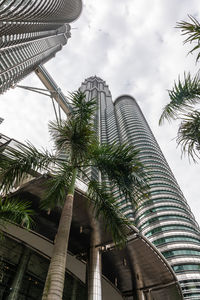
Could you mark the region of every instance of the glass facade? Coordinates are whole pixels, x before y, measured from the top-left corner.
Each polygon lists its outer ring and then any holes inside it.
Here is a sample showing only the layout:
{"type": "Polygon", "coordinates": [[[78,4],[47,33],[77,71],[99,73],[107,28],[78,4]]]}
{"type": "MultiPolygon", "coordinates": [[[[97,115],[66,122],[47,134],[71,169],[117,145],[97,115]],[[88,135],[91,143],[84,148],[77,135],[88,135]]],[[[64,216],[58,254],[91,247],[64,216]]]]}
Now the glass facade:
{"type": "MultiPolygon", "coordinates": [[[[22,260],[23,254],[27,249],[30,251],[27,262],[25,271],[21,274],[23,279],[23,284],[19,290],[18,300],[38,300],[42,298],[42,294],[45,280],[48,269],[49,263],[48,259],[40,254],[15,241],[9,238],[4,237],[1,241],[0,254],[0,299],[2,300],[7,299],[11,292],[14,287],[13,285],[13,281],[16,277],[20,275],[20,271],[18,267],[23,264],[22,260]]],[[[71,274],[67,273],[65,280],[65,286],[63,296],[63,300],[69,300],[74,299],[87,300],[87,293],[85,285],[71,274]]]]}
{"type": "MultiPolygon", "coordinates": [[[[95,98],[97,99],[97,104],[98,110],[97,108],[96,114],[94,118],[94,125],[96,128],[98,138],[101,144],[106,143],[120,142],[121,138],[118,128],[119,125],[116,116],[113,103],[111,94],[108,87],[104,81],[99,78],[95,76],[96,77],[91,77],[86,80],[82,84],[80,90],[86,93],[88,99],[95,98]]],[[[113,192],[115,196],[116,201],[119,205],[121,212],[125,214],[129,218],[134,222],[133,204],[126,201],[126,199],[122,197],[118,191],[115,186],[110,186],[110,188],[113,192]]],[[[94,176],[96,179],[99,178],[99,175],[95,169],[89,168],[88,167],[87,172],[88,177],[94,176]]],[[[105,177],[104,180],[108,180],[105,177]]]]}
{"type": "Polygon", "coordinates": [[[0,54],[1,58],[0,63],[0,93],[2,93],[22,79],[37,67],[40,63],[44,63],[55,56],[56,52],[62,49],[70,36],[70,27],[67,23],[75,20],[80,14],[82,7],[82,0],[68,0],[64,1],[60,0],[52,0],[48,1],[44,0],[27,1],[11,0],[9,1],[1,1],[0,6],[1,23],[0,30],[0,54]]]}
{"type": "MultiPolygon", "coordinates": [[[[185,299],[199,299],[196,287],[193,288],[193,283],[195,279],[200,286],[200,271],[199,267],[200,263],[200,241],[199,228],[170,168],[161,151],[159,146],[152,133],[135,99],[127,95],[121,96],[113,104],[111,94],[107,85],[102,79],[95,76],[87,79],[83,82],[80,89],[86,93],[88,98],[96,97],[98,102],[98,109],[95,118],[95,124],[98,136],[100,142],[125,142],[133,145],[140,150],[140,159],[149,171],[151,193],[151,197],[140,202],[138,208],[134,209],[132,203],[128,203],[116,192],[116,199],[122,212],[134,222],[139,230],[161,251],[173,268],[182,287],[185,299]],[[183,288],[190,286],[189,292],[183,288]]],[[[96,171],[88,169],[90,175],[96,171]]]]}
{"type": "MultiPolygon", "coordinates": [[[[121,118],[122,125],[127,132],[127,139],[122,139],[134,145],[140,150],[140,158],[143,163],[149,170],[151,179],[150,183],[151,193],[151,199],[143,201],[135,211],[135,217],[136,225],[147,238],[162,252],[173,268],[179,280],[187,279],[189,281],[195,278],[200,278],[200,274],[197,262],[200,263],[200,259],[198,250],[200,241],[199,228],[189,207],[159,147],[136,101],[131,96],[121,96],[115,102],[115,108],[117,112],[118,119],[121,118]],[[195,263],[191,266],[190,262],[195,263]]],[[[190,289],[190,299],[196,299],[195,290],[190,289]]]]}

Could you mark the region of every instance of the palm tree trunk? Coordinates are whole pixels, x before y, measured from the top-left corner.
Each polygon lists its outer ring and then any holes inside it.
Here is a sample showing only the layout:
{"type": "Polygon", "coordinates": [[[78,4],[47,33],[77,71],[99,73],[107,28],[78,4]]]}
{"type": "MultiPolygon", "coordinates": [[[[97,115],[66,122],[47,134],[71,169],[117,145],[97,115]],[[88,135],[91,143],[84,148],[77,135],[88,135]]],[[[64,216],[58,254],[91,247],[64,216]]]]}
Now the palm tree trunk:
{"type": "Polygon", "coordinates": [[[19,292],[22,287],[23,279],[29,260],[31,252],[29,248],[25,247],[23,247],[22,251],[23,251],[18,265],[16,273],[14,279],[10,288],[10,292],[11,291],[7,299],[8,300],[15,300],[19,299],[19,292]]]}
{"type": "Polygon", "coordinates": [[[58,229],[56,237],[52,255],[49,267],[47,276],[43,293],[42,300],[62,300],[65,276],[66,261],[69,235],[71,224],[73,209],[73,204],[75,183],[77,171],[78,170],[74,169],[72,176],[71,182],[62,211],[58,229]]]}
{"type": "Polygon", "coordinates": [[[100,236],[98,222],[92,216],[92,229],[90,243],[90,249],[88,267],[88,300],[101,300],[102,298],[102,286],[101,282],[102,272],[101,255],[99,247],[95,247],[100,243],[100,236]]]}

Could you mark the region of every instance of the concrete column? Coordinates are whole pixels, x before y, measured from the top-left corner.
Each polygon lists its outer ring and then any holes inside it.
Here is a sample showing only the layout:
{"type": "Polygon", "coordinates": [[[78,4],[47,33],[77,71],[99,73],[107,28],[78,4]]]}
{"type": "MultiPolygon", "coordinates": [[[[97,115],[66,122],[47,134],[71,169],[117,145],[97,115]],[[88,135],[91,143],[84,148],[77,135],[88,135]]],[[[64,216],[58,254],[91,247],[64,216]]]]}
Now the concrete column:
{"type": "Polygon", "coordinates": [[[74,278],[73,281],[72,289],[71,300],[76,300],[77,298],[77,292],[78,282],[76,278],[74,278]]]}
{"type": "Polygon", "coordinates": [[[137,299],[140,300],[146,300],[146,298],[143,292],[144,291],[138,290],[137,291],[137,299]]]}
{"type": "Polygon", "coordinates": [[[22,287],[23,279],[29,260],[31,252],[29,248],[23,246],[22,253],[17,269],[17,271],[13,280],[12,284],[10,288],[10,293],[7,299],[8,300],[18,300],[19,298],[19,292],[22,287]]]}
{"type": "Polygon", "coordinates": [[[88,267],[88,300],[102,300],[102,282],[101,284],[102,271],[101,254],[99,248],[95,246],[98,245],[100,241],[99,231],[97,222],[94,220],[92,221],[93,225],[92,232],[91,231],[90,249],[88,267]]]}
{"type": "Polygon", "coordinates": [[[146,295],[147,296],[146,299],[148,300],[152,300],[151,292],[150,289],[146,295]]]}

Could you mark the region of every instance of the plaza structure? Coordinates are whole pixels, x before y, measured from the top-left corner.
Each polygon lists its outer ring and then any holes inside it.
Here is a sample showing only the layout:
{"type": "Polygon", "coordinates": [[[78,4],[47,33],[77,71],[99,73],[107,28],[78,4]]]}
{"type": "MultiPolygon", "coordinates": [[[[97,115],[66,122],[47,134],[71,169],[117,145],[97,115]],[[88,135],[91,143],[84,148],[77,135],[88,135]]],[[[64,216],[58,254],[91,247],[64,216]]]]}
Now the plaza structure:
{"type": "MultiPolygon", "coordinates": [[[[172,267],[182,288],[185,300],[200,299],[200,234],[199,227],[187,203],[167,162],[164,157],[160,148],[144,116],[135,99],[128,95],[123,95],[117,98],[114,103],[107,84],[100,78],[95,76],[87,79],[83,82],[80,89],[86,93],[88,99],[92,98],[96,98],[98,102],[98,108],[95,118],[95,124],[98,137],[101,143],[124,142],[134,146],[140,150],[139,157],[141,161],[147,169],[150,177],[150,199],[145,199],[140,202],[136,209],[132,203],[127,203],[125,199],[120,198],[116,190],[116,199],[122,212],[131,220],[142,234],[148,238],[148,240],[156,246],[172,267]]],[[[88,170],[88,174],[92,172],[92,170],[88,170]]]]}
{"type": "Polygon", "coordinates": [[[4,92],[33,71],[39,64],[44,63],[55,56],[56,53],[62,49],[70,37],[70,27],[69,23],[77,19],[81,12],[82,8],[82,0],[48,0],[50,1],[42,0],[26,1],[12,0],[10,1],[1,1],[0,6],[0,58],[0,94],[4,92]]]}
{"type": "MultiPolygon", "coordinates": [[[[127,245],[121,249],[115,247],[110,234],[105,229],[103,220],[98,220],[98,240],[94,248],[98,255],[91,262],[89,253],[93,236],[93,221],[91,221],[91,209],[85,196],[87,185],[86,179],[82,177],[77,180],[72,221],[67,259],[66,278],[66,283],[62,300],[86,299],[99,300],[145,300],[149,299],[160,300],[183,299],[181,288],[174,271],[160,251],[136,227],[137,216],[140,212],[140,208],[136,211],[132,203],[127,203],[125,198],[119,196],[118,190],[114,190],[117,201],[121,210],[134,224],[127,231],[127,245]],[[87,289],[87,280],[88,268],[92,267],[94,271],[93,283],[88,294],[87,289]]],[[[35,224],[32,230],[27,231],[22,227],[12,224],[0,228],[4,233],[5,238],[0,250],[0,299],[5,299],[11,295],[16,276],[20,274],[23,284],[18,293],[22,299],[40,299],[51,255],[60,215],[60,211],[56,208],[49,213],[41,210],[39,204],[45,190],[46,174],[35,173],[21,186],[14,186],[13,196],[23,200],[30,200],[36,213],[35,224]],[[24,266],[23,272],[19,269],[24,266]]],[[[108,87],[103,80],[95,76],[88,79],[81,85],[81,89],[90,97],[96,97],[98,102],[98,109],[94,117],[95,125],[100,143],[125,141],[132,143],[128,136],[132,131],[132,125],[126,116],[120,117],[120,106],[116,111],[116,105],[119,105],[121,100],[113,104],[111,94],[108,87]]],[[[47,88],[58,90],[58,87],[44,67],[40,66],[36,72],[47,88]]],[[[0,147],[6,156],[6,148],[15,148],[21,143],[0,133],[0,147]]],[[[67,105],[66,112],[70,110],[70,106],[61,90],[54,99],[62,106],[67,105]]],[[[98,176],[95,169],[86,169],[88,176],[98,176]]],[[[129,96],[123,101],[129,101],[131,106],[135,101],[129,96]]],[[[127,103],[123,103],[122,110],[126,108],[127,103]]],[[[194,230],[198,230],[197,226],[193,226],[194,230]]]]}

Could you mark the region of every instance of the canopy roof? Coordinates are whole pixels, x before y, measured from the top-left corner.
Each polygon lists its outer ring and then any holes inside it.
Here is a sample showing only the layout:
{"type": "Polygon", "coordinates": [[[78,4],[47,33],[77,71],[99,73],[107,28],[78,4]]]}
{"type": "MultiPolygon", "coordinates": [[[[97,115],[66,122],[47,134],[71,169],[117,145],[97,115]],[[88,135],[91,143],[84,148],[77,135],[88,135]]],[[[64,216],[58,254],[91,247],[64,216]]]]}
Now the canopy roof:
{"type": "MultiPolygon", "coordinates": [[[[155,300],[183,299],[181,290],[175,274],[169,264],[152,243],[151,243],[139,232],[137,228],[133,226],[127,230],[128,237],[128,241],[126,245],[123,249],[116,248],[112,242],[111,235],[105,231],[104,225],[102,220],[99,221],[100,226],[101,242],[99,246],[102,251],[102,273],[111,283],[115,285],[126,299],[131,299],[141,290],[143,291],[155,300]]],[[[74,206],[69,245],[69,250],[73,255],[82,260],[86,260],[89,246],[91,230],[90,215],[91,208],[88,203],[87,199],[84,192],[84,186],[78,182],[75,194],[74,206]]],[[[35,231],[42,236],[53,241],[56,233],[60,215],[60,210],[54,209],[49,215],[45,212],[41,212],[38,207],[40,199],[45,189],[46,176],[41,176],[29,182],[24,185],[13,194],[32,201],[33,206],[39,213],[36,221],[37,225],[35,231]]]]}

